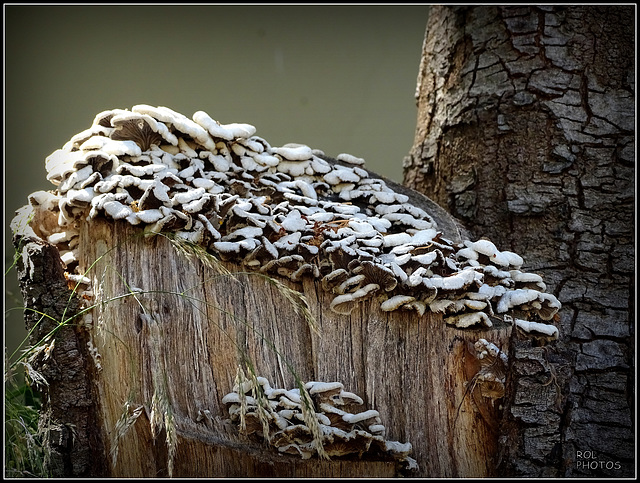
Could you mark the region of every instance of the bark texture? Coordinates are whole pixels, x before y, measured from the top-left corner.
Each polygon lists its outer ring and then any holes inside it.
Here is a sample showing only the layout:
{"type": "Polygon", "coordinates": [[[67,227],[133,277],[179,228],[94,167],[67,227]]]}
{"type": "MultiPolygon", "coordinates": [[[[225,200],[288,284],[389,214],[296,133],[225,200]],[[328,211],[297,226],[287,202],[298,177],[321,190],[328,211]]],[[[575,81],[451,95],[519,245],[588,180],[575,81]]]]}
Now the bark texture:
{"type": "MultiPolygon", "coordinates": [[[[18,260],[17,269],[25,307],[25,321],[29,336],[29,344],[36,348],[31,365],[47,382],[38,386],[42,399],[42,409],[39,421],[39,430],[42,434],[46,450],[45,463],[49,477],[77,477],[100,476],[104,474],[106,463],[101,436],[96,427],[95,401],[93,396],[90,367],[85,356],[86,334],[71,321],[80,308],[80,302],[68,285],[58,250],[39,237],[40,233],[15,233],[14,244],[22,255],[18,260]],[[66,324],[59,323],[66,320],[66,324]]],[[[58,217],[53,216],[48,219],[33,220],[33,226],[51,226],[58,217]]]]}
{"type": "Polygon", "coordinates": [[[626,477],[634,475],[634,279],[634,115],[635,6],[586,6],[440,7],[431,8],[416,93],[419,113],[414,145],[404,164],[404,184],[428,195],[460,219],[476,238],[486,236],[503,248],[525,255],[526,267],[539,272],[563,305],[560,321],[561,338],[556,345],[541,348],[525,343],[513,345],[514,373],[504,427],[502,468],[509,473],[526,476],[601,476],[626,477]]]}

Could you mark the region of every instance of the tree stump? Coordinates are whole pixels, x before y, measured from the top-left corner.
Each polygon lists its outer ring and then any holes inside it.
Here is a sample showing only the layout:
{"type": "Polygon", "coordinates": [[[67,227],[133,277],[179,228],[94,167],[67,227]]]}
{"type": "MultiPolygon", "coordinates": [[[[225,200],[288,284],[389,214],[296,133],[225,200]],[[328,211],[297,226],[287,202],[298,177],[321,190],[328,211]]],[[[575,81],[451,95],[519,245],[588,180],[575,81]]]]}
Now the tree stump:
{"type": "MultiPolygon", "coordinates": [[[[150,477],[171,475],[175,477],[391,477],[400,475],[404,467],[392,457],[343,457],[326,460],[282,454],[267,444],[243,436],[231,422],[222,398],[232,390],[238,369],[249,363],[258,376],[267,378],[275,387],[295,388],[298,381],[336,381],[363,399],[362,410],[378,410],[388,440],[410,443],[419,468],[405,474],[429,477],[491,476],[496,463],[499,409],[477,389],[468,391],[466,387],[480,367],[470,346],[482,337],[507,350],[511,326],[488,331],[462,330],[445,325],[441,315],[429,314],[419,318],[413,311],[382,312],[377,303],[363,303],[347,317],[328,311],[331,298],[312,278],[297,284],[282,278],[280,284],[303,293],[318,327],[316,332],[299,312],[299,306],[287,300],[285,291],[266,277],[227,263],[228,275],[198,260],[185,257],[163,236],[145,238],[139,228],[97,219],[82,225],[78,262],[91,282],[92,299],[74,322],[74,328],[59,336],[76,341],[77,354],[89,381],[93,426],[75,427],[85,434],[86,451],[94,454],[94,467],[85,467],[84,475],[104,474],[119,477],[150,477]],[[130,426],[121,426],[128,417],[130,426]]],[[[49,387],[50,401],[64,400],[70,393],[54,391],[55,383],[49,387]]],[[[58,258],[57,278],[64,284],[64,271],[58,258]]],[[[63,345],[56,336],[54,361],[63,345]]],[[[70,412],[66,426],[77,424],[70,412]]],[[[34,260],[27,256],[22,261],[25,267],[34,260]]],[[[69,300],[69,290],[59,300],[69,300]]]]}
{"type": "Polygon", "coordinates": [[[142,105],[99,113],[92,125],[46,159],[48,178],[58,186],[56,192],[36,192],[12,223],[15,245],[22,254],[19,272],[35,349],[31,360],[45,372],[43,426],[48,434],[53,476],[182,477],[389,477],[402,475],[432,477],[479,477],[495,475],[501,453],[501,404],[510,367],[509,350],[514,327],[553,338],[558,329],[534,319],[552,320],[560,305],[538,275],[521,271],[524,259],[485,240],[469,241],[455,220],[427,197],[364,170],[363,160],[342,153],[336,160],[301,144],[272,148],[249,124],[222,125],[200,110],[190,119],[168,109],[142,105]]]}

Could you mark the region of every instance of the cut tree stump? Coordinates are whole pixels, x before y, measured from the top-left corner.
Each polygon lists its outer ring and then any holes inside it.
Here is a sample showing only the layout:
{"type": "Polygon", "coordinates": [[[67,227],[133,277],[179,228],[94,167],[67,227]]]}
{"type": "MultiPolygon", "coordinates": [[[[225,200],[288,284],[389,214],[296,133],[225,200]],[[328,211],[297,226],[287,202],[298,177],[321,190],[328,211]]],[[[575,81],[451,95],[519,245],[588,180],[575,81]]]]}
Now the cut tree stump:
{"type": "MultiPolygon", "coordinates": [[[[71,445],[58,445],[61,463],[60,473],[70,476],[158,477],[392,477],[404,474],[417,477],[493,477],[497,463],[500,408],[489,398],[483,397],[479,386],[467,386],[480,367],[472,346],[481,337],[508,351],[511,326],[479,330],[460,330],[445,324],[441,315],[428,312],[420,318],[415,311],[382,312],[377,302],[363,303],[348,316],[335,314],[329,308],[332,297],[311,277],[299,285],[281,277],[279,283],[304,294],[317,325],[317,333],[271,279],[226,262],[227,275],[195,258],[188,259],[162,234],[146,239],[139,228],[98,218],[81,224],[78,252],[80,271],[90,278],[93,298],[81,302],[90,309],[74,320],[75,330],[60,331],[56,336],[72,339],[85,372],[84,424],[78,425],[74,411],[60,411],[55,418],[60,424],[76,425],[77,441],[84,444],[92,462],[72,467],[71,445]],[[339,382],[363,399],[362,410],[376,409],[386,430],[385,440],[412,444],[411,458],[415,459],[419,469],[407,472],[394,457],[347,456],[326,460],[279,453],[267,443],[245,436],[231,420],[222,398],[232,391],[239,366],[247,365],[277,388],[294,389],[298,381],[339,382]]],[[[20,266],[23,294],[40,281],[29,279],[29,267],[37,264],[25,248],[20,266]]],[[[65,377],[53,378],[46,392],[45,405],[55,407],[70,394],[55,390],[65,377]]],[[[34,224],[34,233],[15,233],[17,247],[46,246],[34,224]]],[[[60,265],[54,276],[63,278],[62,261],[52,257],[60,265]]],[[[64,344],[56,339],[53,359],[64,344]]]]}

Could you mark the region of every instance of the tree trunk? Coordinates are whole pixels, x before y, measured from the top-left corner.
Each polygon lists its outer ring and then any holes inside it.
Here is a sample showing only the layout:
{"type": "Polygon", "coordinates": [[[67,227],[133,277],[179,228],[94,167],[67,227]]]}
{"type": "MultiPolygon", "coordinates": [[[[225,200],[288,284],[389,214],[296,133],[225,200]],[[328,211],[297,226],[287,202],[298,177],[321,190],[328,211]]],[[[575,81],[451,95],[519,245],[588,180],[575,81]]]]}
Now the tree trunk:
{"type": "MultiPolygon", "coordinates": [[[[246,272],[231,263],[207,265],[208,258],[188,258],[164,236],[144,237],[140,228],[98,218],[81,222],[77,252],[79,271],[91,280],[66,279],[57,250],[43,240],[58,216],[40,212],[28,226],[16,231],[14,242],[25,249],[19,267],[25,300],[35,309],[67,323],[47,341],[52,350],[40,367],[56,367],[56,374],[47,373],[48,385],[43,387],[45,410],[41,424],[48,429],[57,464],[48,465],[54,476],[177,477],[393,477],[401,475],[436,477],[479,477],[495,475],[498,451],[498,405],[483,395],[483,383],[469,385],[481,367],[473,346],[481,337],[508,352],[511,326],[495,326],[490,330],[461,330],[444,324],[441,314],[416,315],[414,311],[382,312],[377,302],[363,303],[347,317],[328,310],[332,296],[310,277],[299,284],[246,272]],[[385,430],[384,441],[412,444],[409,456],[417,462],[417,469],[390,444],[367,451],[324,459],[283,453],[233,423],[223,397],[233,391],[239,367],[248,375],[267,379],[273,388],[291,389],[310,381],[341,382],[345,390],[362,397],[362,404],[349,406],[355,415],[375,409],[385,430]],[[304,294],[317,325],[317,332],[304,318],[294,295],[298,290],[304,294]],[[29,298],[34,290],[46,291],[57,286],[55,300],[29,298]],[[41,277],[35,266],[49,271],[41,277]],[[75,295],[68,289],[78,283],[75,295]]],[[[27,322],[39,330],[33,341],[40,341],[48,328],[31,318],[27,322]]],[[[412,201],[427,209],[430,202],[414,192],[412,201]]],[[[312,396],[317,412],[321,401],[318,394],[312,396]]]]}
{"type": "Polygon", "coordinates": [[[526,255],[526,265],[539,272],[562,303],[560,340],[554,347],[540,348],[519,344],[513,345],[514,369],[507,395],[501,469],[512,474],[526,476],[599,476],[626,477],[634,475],[634,348],[632,323],[634,319],[634,64],[635,6],[603,6],[431,7],[416,93],[419,113],[414,145],[404,164],[405,184],[428,195],[462,221],[475,237],[485,236],[504,247],[526,255]]]}

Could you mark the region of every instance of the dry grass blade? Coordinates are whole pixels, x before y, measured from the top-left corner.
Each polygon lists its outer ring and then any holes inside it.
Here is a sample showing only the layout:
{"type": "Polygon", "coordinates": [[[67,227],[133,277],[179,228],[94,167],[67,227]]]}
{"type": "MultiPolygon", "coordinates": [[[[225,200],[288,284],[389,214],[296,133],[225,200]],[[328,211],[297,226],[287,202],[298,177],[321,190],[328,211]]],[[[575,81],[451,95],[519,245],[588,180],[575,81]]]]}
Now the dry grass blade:
{"type": "Polygon", "coordinates": [[[175,422],[172,412],[165,412],[165,419],[166,439],[168,450],[168,473],[170,477],[172,476],[176,450],[177,448],[177,434],[175,422]]]}
{"type": "Polygon", "coordinates": [[[37,386],[48,386],[48,383],[43,375],[32,366],[40,367],[42,362],[52,357],[55,344],[55,339],[51,339],[50,334],[40,341],[45,343],[38,346],[33,346],[23,351],[24,357],[29,356],[24,360],[17,361],[17,364],[22,365],[25,370],[25,375],[31,383],[37,386]],[[50,339],[52,341],[49,343],[45,342],[50,339]]]}
{"type": "Polygon", "coordinates": [[[467,396],[473,393],[478,382],[478,378],[480,377],[480,373],[476,373],[473,377],[467,384],[466,389],[456,411],[456,415],[454,419],[454,426],[456,425],[460,412],[462,405],[464,401],[467,396]]]}
{"type": "Polygon", "coordinates": [[[310,311],[308,302],[302,293],[287,286],[280,281],[272,277],[259,273],[255,273],[255,275],[261,276],[270,284],[275,287],[278,292],[292,305],[296,314],[301,315],[312,331],[319,335],[320,334],[316,319],[310,311]]]}
{"type": "Polygon", "coordinates": [[[317,453],[319,458],[328,460],[330,459],[325,450],[323,444],[324,436],[319,424],[316,414],[315,407],[310,395],[304,384],[300,381],[297,381],[301,399],[301,409],[304,422],[310,431],[313,439],[313,445],[317,453]]]}
{"type": "Polygon", "coordinates": [[[204,264],[207,267],[222,275],[233,276],[231,272],[227,269],[217,257],[206,251],[206,249],[200,245],[195,244],[176,236],[171,233],[165,234],[161,234],[166,237],[171,243],[178,253],[182,255],[190,261],[198,260],[204,264]]]}
{"type": "Polygon", "coordinates": [[[125,435],[141,414],[143,409],[142,405],[134,407],[128,400],[124,405],[124,410],[117,422],[114,429],[114,435],[112,439],[110,455],[112,462],[112,466],[115,467],[117,460],[119,448],[119,440],[125,435]]]}
{"type": "Polygon", "coordinates": [[[243,370],[240,364],[237,369],[235,380],[235,385],[238,389],[237,390],[240,400],[240,428],[242,432],[246,431],[247,400],[245,391],[243,389],[244,384],[247,379],[243,370]]]}
{"type": "Polygon", "coordinates": [[[262,428],[263,436],[266,442],[271,442],[270,427],[270,423],[271,419],[268,413],[272,412],[269,403],[262,386],[258,381],[255,372],[250,368],[250,372],[252,388],[252,395],[256,401],[256,409],[262,428]]]}
{"type": "Polygon", "coordinates": [[[48,386],[48,383],[42,374],[35,370],[29,362],[23,361],[19,363],[25,368],[25,376],[30,380],[32,384],[43,386],[48,386]]]}

